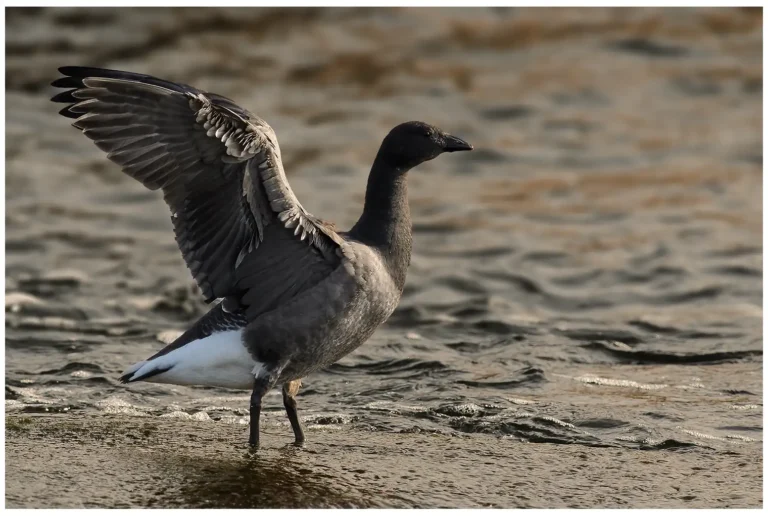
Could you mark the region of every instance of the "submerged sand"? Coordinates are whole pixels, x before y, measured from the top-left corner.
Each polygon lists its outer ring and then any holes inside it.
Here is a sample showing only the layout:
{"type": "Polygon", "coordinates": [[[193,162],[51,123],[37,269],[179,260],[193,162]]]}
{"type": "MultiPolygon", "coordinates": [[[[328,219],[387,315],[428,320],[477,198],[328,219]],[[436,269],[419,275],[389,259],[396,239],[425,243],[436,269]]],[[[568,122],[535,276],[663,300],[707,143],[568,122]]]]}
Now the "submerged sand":
{"type": "Polygon", "coordinates": [[[716,454],[702,449],[648,451],[530,443],[490,436],[450,437],[437,434],[408,434],[390,435],[347,430],[308,431],[309,442],[301,449],[291,444],[287,431],[264,431],[264,446],[254,453],[243,445],[247,427],[196,421],[173,421],[121,416],[86,416],[10,417],[6,420],[6,507],[174,507],[178,508],[357,507],[656,507],[660,508],[751,507],[761,505],[761,456],[749,453],[716,454]]]}

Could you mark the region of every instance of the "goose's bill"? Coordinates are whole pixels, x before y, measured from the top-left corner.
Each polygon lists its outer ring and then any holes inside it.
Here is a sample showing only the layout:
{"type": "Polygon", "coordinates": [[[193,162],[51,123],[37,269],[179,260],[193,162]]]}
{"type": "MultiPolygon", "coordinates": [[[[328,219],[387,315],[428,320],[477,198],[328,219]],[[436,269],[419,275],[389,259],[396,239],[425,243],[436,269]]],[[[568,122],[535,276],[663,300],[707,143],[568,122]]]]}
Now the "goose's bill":
{"type": "Polygon", "coordinates": [[[473,150],[473,146],[467,142],[459,138],[452,135],[445,135],[444,140],[445,142],[443,147],[445,152],[469,151],[473,150]]]}

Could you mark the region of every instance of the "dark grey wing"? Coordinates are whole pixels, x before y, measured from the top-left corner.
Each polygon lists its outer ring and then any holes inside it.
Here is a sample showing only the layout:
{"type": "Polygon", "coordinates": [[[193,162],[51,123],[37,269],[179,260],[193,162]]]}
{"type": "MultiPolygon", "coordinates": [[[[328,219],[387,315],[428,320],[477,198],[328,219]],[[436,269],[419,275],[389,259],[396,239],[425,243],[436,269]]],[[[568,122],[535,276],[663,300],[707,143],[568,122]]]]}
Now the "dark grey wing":
{"type": "Polygon", "coordinates": [[[54,86],[70,89],[51,99],[69,104],[60,114],[75,119],[74,124],[129,175],[151,189],[161,189],[170,208],[177,241],[185,261],[208,303],[217,298],[232,297],[249,306],[258,295],[259,305],[270,305],[316,283],[339,264],[337,251],[341,238],[308,214],[297,200],[286,180],[276,136],[268,124],[224,97],[149,76],[120,71],[80,67],[64,67],[59,70],[66,76],[53,82],[54,86]],[[298,263],[302,268],[279,267],[298,263]]]}

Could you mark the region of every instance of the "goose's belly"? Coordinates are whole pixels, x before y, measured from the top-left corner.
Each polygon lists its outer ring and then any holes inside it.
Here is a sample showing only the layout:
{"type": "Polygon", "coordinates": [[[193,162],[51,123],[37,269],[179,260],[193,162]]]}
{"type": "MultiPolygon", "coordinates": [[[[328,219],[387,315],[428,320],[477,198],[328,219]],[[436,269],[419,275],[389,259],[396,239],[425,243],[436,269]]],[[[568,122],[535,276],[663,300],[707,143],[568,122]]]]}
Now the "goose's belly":
{"type": "Polygon", "coordinates": [[[260,362],[270,362],[276,359],[285,364],[278,381],[282,382],[300,378],[316,370],[332,364],[364,343],[373,333],[392,313],[398,304],[401,294],[375,252],[359,244],[345,244],[356,246],[344,252],[358,258],[354,261],[347,260],[324,281],[277,309],[262,316],[250,324],[245,337],[246,344],[254,358],[260,362]]]}

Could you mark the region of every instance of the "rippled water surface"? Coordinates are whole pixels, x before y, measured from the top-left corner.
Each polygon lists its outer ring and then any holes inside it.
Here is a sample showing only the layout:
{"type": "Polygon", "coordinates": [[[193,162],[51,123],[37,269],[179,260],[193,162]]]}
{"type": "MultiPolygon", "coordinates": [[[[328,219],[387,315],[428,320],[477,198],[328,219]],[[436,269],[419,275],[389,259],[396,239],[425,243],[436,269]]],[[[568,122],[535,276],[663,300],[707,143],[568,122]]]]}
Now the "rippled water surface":
{"type": "Polygon", "coordinates": [[[762,19],[760,10],[621,9],[81,10],[7,10],[6,107],[6,500],[8,507],[99,506],[251,507],[255,506],[542,507],[753,507],[762,505],[762,19]],[[306,379],[298,400],[310,443],[297,450],[277,391],[268,397],[263,450],[246,453],[248,393],[212,388],[117,383],[124,367],[153,354],[206,310],[180,256],[162,197],[134,183],[56,113],[48,84],[66,64],[102,66],[154,74],[229,96],[269,121],[278,134],[291,185],[310,212],[349,228],[359,215],[369,164],[388,129],[409,118],[429,121],[474,143],[476,151],[430,161],[410,174],[410,194],[414,225],[414,254],[402,303],[388,323],[363,347],[333,366],[306,379]]]}

